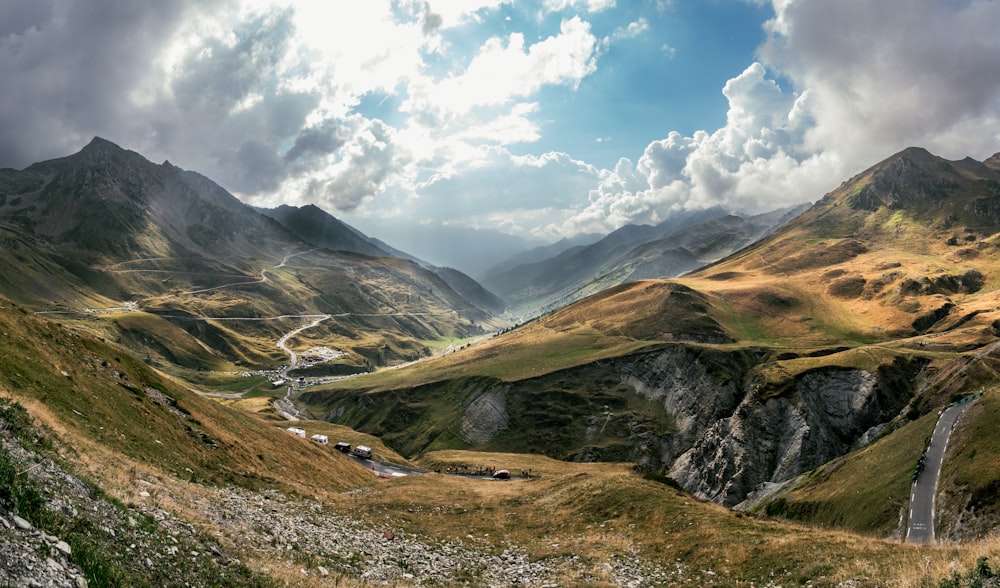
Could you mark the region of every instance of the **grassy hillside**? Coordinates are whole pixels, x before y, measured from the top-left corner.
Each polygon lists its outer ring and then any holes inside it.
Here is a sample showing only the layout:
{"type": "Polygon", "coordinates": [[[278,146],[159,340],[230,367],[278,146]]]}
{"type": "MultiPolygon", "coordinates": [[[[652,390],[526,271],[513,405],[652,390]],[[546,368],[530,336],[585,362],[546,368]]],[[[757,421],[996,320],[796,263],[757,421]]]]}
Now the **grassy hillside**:
{"type": "Polygon", "coordinates": [[[937,420],[937,413],[933,412],[896,430],[861,450],[829,463],[792,482],[791,486],[759,508],[759,512],[788,519],[831,528],[840,528],[867,535],[900,538],[905,534],[905,513],[908,503],[913,471],[937,420]]]}
{"type": "MultiPolygon", "coordinates": [[[[720,385],[737,382],[739,393],[755,400],[744,416],[733,435],[720,428],[720,440],[746,437],[748,425],[766,432],[773,399],[784,412],[802,410],[805,402],[799,387],[805,377],[854,371],[876,375],[892,404],[881,417],[894,431],[861,453],[830,464],[785,497],[784,515],[884,536],[896,529],[909,475],[921,449],[910,446],[930,425],[926,419],[953,397],[993,384],[997,373],[985,351],[1000,336],[1000,247],[1000,218],[990,206],[991,186],[999,185],[995,170],[972,162],[946,162],[920,150],[907,150],[857,175],[773,235],[717,263],[676,280],[636,282],[609,289],[498,336],[436,358],[314,389],[301,397],[318,417],[334,419],[379,435],[406,454],[439,449],[469,448],[547,451],[561,457],[610,455],[633,460],[646,432],[660,437],[656,451],[670,459],[673,446],[664,446],[679,417],[673,400],[660,401],[660,411],[632,409],[621,375],[600,367],[610,361],[680,344],[694,356],[716,353],[744,354],[751,359],[740,369],[711,365],[720,385]],[[504,433],[489,440],[470,439],[464,426],[486,397],[503,398],[504,433]],[[869,508],[853,508],[845,486],[862,480],[876,462],[887,464],[860,492],[872,494],[869,508]],[[628,415],[631,433],[598,425],[604,406],[607,413],[628,415]],[[547,433],[529,436],[540,424],[547,433]],[[615,431],[605,439],[594,430],[615,431]]],[[[970,470],[957,475],[955,496],[993,497],[990,476],[974,479],[970,470]]],[[[982,429],[971,443],[991,444],[978,436],[992,434],[982,429]]],[[[848,447],[854,439],[838,439],[848,447]]]]}
{"type": "MultiPolygon", "coordinates": [[[[931,551],[835,532],[761,520],[698,501],[672,487],[641,477],[625,464],[571,464],[534,455],[443,451],[425,454],[417,464],[433,470],[463,463],[532,471],[533,479],[496,482],[434,474],[378,482],[369,472],[333,452],[287,434],[273,421],[236,408],[252,399],[220,403],[198,397],[120,351],[63,325],[38,318],[5,300],[0,317],[3,395],[23,405],[42,431],[36,437],[61,462],[90,477],[108,495],[125,503],[151,501],[221,539],[224,549],[251,565],[237,585],[277,583],[320,586],[316,565],[336,566],[344,558],[317,546],[301,545],[298,559],[287,560],[285,545],[260,544],[256,532],[232,533],[227,522],[199,506],[220,487],[277,488],[292,496],[309,497],[305,505],[317,517],[320,509],[354,513],[380,533],[426,536],[496,554],[516,548],[532,562],[560,570],[561,583],[610,587],[625,578],[641,577],[640,583],[722,585],[742,582],[826,585],[848,582],[856,586],[927,586],[950,574],[950,566],[970,570],[978,557],[998,554],[994,542],[931,551]],[[139,495],[144,488],[154,492],[150,499],[139,495]]],[[[306,422],[306,430],[376,447],[376,453],[402,462],[376,440],[336,425],[306,422]]],[[[90,531],[76,540],[112,566],[105,573],[119,573],[112,537],[90,531]]],[[[142,519],[150,534],[171,545],[153,519],[142,519]]],[[[470,568],[456,583],[491,582],[470,568]]],[[[343,586],[361,583],[346,571],[335,580],[343,586]]],[[[283,505],[268,493],[253,501],[283,505]]],[[[53,526],[51,531],[76,538],[67,527],[53,526]]],[[[25,479],[17,478],[18,492],[27,492],[25,479]]],[[[179,572],[190,578],[212,570],[179,572]]],[[[351,560],[354,567],[370,565],[362,560],[351,560]]]]}
{"type": "Polygon", "coordinates": [[[123,475],[120,460],[151,467],[174,476],[213,483],[292,488],[307,485],[340,488],[361,484],[369,477],[355,465],[309,443],[299,441],[276,426],[246,413],[229,410],[152,370],[125,349],[114,349],[100,341],[64,325],[37,318],[9,301],[0,299],[0,357],[0,393],[22,404],[45,423],[64,435],[78,458],[97,470],[103,467],[123,475]]]}

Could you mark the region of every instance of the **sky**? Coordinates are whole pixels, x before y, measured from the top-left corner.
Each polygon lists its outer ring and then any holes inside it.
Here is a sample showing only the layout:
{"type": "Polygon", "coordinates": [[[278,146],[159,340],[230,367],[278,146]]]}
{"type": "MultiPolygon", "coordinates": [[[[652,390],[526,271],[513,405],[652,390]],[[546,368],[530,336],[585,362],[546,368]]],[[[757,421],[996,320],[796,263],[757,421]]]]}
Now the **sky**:
{"type": "Polygon", "coordinates": [[[165,160],[208,176],[249,204],[263,206],[315,204],[371,235],[413,253],[438,230],[495,230],[536,244],[584,233],[607,233],[628,223],[658,223],[679,211],[718,206],[740,213],[762,212],[817,199],[852,175],[907,146],[921,146],[942,157],[983,159],[1000,150],[1000,2],[992,0],[479,0],[379,1],[165,0],[154,2],[103,0],[5,0],[0,6],[0,167],[18,167],[76,152],[97,135],[159,162],[165,160]]]}

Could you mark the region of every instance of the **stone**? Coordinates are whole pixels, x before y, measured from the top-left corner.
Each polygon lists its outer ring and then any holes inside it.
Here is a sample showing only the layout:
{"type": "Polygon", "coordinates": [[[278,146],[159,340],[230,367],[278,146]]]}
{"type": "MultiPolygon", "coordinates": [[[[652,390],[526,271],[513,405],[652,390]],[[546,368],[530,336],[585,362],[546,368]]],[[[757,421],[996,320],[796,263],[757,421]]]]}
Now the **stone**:
{"type": "Polygon", "coordinates": [[[16,528],[23,531],[27,531],[33,528],[31,524],[26,520],[15,514],[12,518],[16,528]]]}
{"type": "Polygon", "coordinates": [[[71,546],[64,541],[60,541],[55,544],[56,549],[57,549],[66,555],[70,556],[72,552],[71,546]]]}

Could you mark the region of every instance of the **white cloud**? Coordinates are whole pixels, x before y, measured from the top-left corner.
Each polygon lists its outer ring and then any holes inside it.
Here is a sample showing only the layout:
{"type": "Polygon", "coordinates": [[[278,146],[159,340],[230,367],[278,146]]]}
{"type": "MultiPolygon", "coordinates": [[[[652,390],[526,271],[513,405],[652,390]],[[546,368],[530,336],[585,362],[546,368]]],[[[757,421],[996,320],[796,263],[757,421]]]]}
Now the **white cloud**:
{"type": "Polygon", "coordinates": [[[675,210],[720,205],[734,210],[759,211],[816,199],[852,174],[907,146],[918,145],[954,160],[969,155],[982,159],[1000,148],[1000,5],[989,0],[930,0],[829,2],[825,0],[773,0],[776,17],[765,25],[769,38],[760,51],[761,63],[754,63],[722,88],[729,105],[725,126],[712,132],[699,131],[688,137],[672,131],[665,139],[650,143],[636,165],[624,158],[590,194],[590,205],[567,221],[564,232],[610,230],[627,222],[658,222],[675,210]],[[791,88],[783,90],[773,76],[780,74],[791,88]]]}
{"type": "Polygon", "coordinates": [[[549,12],[559,12],[564,10],[573,8],[577,9],[584,8],[591,13],[602,12],[614,8],[616,4],[616,0],[544,0],[544,9],[549,12]]]}
{"type": "Polygon", "coordinates": [[[815,126],[810,132],[810,145],[815,151],[835,149],[855,161],[872,161],[907,146],[919,145],[946,157],[959,158],[969,155],[980,158],[995,152],[1000,141],[1000,35],[1000,5],[990,0],[930,0],[826,2],[813,0],[774,0],[776,17],[768,23],[769,40],[760,53],[767,64],[813,94],[815,126]]]}
{"type": "Polygon", "coordinates": [[[829,173],[815,175],[819,161],[840,172],[835,159],[803,151],[802,142],[811,122],[808,93],[797,96],[783,92],[759,63],[754,63],[738,76],[728,81],[723,90],[729,104],[726,126],[711,133],[700,131],[688,137],[673,131],[664,139],[650,143],[636,165],[623,158],[591,193],[589,206],[572,217],[566,225],[567,232],[609,231],[626,223],[659,223],[675,211],[721,206],[740,211],[760,211],[798,203],[815,197],[815,191],[827,188],[829,173]]]}
{"type": "Polygon", "coordinates": [[[579,204],[581,194],[585,194],[600,178],[602,172],[596,168],[562,153],[548,153],[538,156],[529,155],[523,156],[514,155],[502,147],[484,147],[476,151],[475,157],[467,156],[464,162],[453,165],[447,173],[434,173],[413,187],[412,192],[396,192],[366,203],[353,213],[356,217],[371,218],[401,217],[436,225],[445,224],[481,229],[502,230],[521,237],[558,239],[562,234],[552,228],[561,224],[579,204]]]}
{"type": "Polygon", "coordinates": [[[639,18],[638,20],[631,22],[625,27],[620,27],[615,30],[611,37],[611,41],[615,41],[635,38],[651,30],[648,21],[644,18],[639,18]]]}
{"type": "Polygon", "coordinates": [[[465,114],[478,107],[492,107],[504,105],[515,99],[530,96],[546,85],[575,85],[596,69],[595,47],[596,39],[591,33],[589,24],[577,17],[562,21],[559,35],[549,37],[527,47],[522,33],[512,33],[505,38],[493,37],[486,41],[464,72],[439,81],[431,78],[412,80],[409,89],[410,96],[400,108],[405,112],[432,114],[437,118],[465,114]]]}

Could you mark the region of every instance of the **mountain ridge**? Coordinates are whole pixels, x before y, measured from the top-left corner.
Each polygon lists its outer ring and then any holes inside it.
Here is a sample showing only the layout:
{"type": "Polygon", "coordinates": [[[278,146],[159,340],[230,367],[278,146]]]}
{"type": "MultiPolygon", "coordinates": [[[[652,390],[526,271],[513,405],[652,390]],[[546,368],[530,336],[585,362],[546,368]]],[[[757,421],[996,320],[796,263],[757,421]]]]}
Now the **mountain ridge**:
{"type": "MultiPolygon", "coordinates": [[[[490,444],[549,448],[564,459],[627,459],[661,471],[700,497],[733,506],[761,487],[798,476],[899,429],[980,382],[1000,335],[1000,219],[991,212],[1000,195],[997,171],[989,166],[943,160],[923,150],[905,150],[860,173],[763,238],[714,263],[670,281],[652,280],[620,285],[548,313],[482,346],[425,364],[418,373],[359,379],[302,398],[316,413],[333,420],[350,396],[364,395],[371,410],[364,414],[343,412],[354,427],[375,427],[414,453],[426,450],[428,422],[406,405],[439,394],[458,394],[453,405],[461,408],[485,393],[505,400],[510,423],[518,422],[526,408],[557,393],[584,412],[564,421],[552,419],[542,428],[500,430],[490,444]],[[613,442],[578,423],[615,423],[630,422],[613,442]],[[411,415],[412,424],[365,421],[395,409],[411,415]],[[462,385],[455,373],[496,377],[492,384],[462,385]],[[729,354],[729,367],[703,371],[708,357],[729,354]],[[942,377],[966,365],[969,378],[942,377]],[[601,382],[602,396],[581,382],[593,379],[601,382]],[[695,388],[698,400],[682,400],[695,388]],[[530,361],[549,352],[548,361],[530,361]]],[[[434,441],[450,447],[475,448],[478,444],[443,434],[434,441]]],[[[458,407],[452,422],[476,417],[458,407]]]]}
{"type": "Polygon", "coordinates": [[[316,331],[334,335],[348,351],[350,369],[412,359],[431,352],[426,342],[441,338],[473,336],[504,322],[455,291],[440,276],[407,260],[313,247],[275,221],[245,205],[208,177],[164,163],[158,165],[98,137],[76,154],[0,173],[0,234],[17,254],[3,259],[8,295],[42,310],[87,314],[91,308],[129,309],[157,317],[127,316],[101,324],[104,335],[125,339],[145,350],[152,361],[186,370],[248,360],[270,365],[284,358],[272,342],[284,316],[341,314],[346,316],[317,326],[316,331]],[[202,361],[181,348],[190,337],[209,348],[202,361]],[[230,318],[274,318],[237,324],[230,318]],[[180,356],[189,358],[181,366],[174,363],[180,356]],[[350,321],[348,330],[334,323],[350,321]]]}

